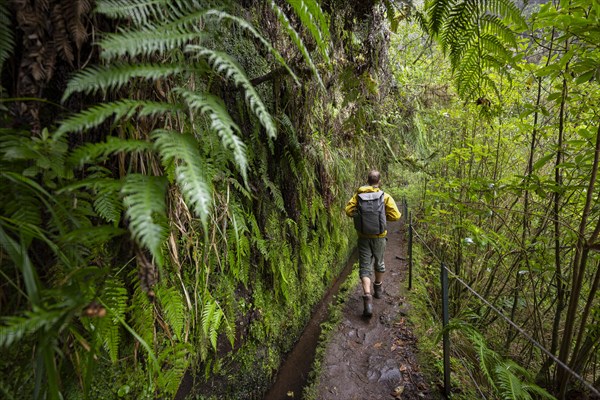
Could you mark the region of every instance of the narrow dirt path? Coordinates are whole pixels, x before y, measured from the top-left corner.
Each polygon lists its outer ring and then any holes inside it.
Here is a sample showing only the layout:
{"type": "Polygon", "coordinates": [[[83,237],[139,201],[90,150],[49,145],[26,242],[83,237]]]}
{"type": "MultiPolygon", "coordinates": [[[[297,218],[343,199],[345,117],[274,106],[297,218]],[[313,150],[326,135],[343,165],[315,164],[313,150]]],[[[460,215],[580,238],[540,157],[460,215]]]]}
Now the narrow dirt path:
{"type": "Polygon", "coordinates": [[[327,346],[318,385],[318,400],[340,399],[351,400],[404,399],[439,399],[440,395],[430,387],[422,373],[416,358],[417,348],[417,340],[408,322],[410,310],[404,296],[406,291],[408,274],[405,237],[405,227],[403,222],[388,223],[388,241],[385,256],[386,272],[384,280],[384,296],[380,299],[374,299],[374,313],[371,319],[362,318],[362,288],[358,283],[344,306],[342,321],[327,346]]]}

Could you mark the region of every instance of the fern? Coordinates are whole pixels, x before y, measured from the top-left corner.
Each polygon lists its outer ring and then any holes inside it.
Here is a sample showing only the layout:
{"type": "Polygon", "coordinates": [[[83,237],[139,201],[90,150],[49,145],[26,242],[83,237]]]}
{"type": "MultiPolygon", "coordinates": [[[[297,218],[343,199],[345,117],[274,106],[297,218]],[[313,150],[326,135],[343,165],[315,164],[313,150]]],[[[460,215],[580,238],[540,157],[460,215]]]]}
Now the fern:
{"type": "Polygon", "coordinates": [[[126,214],[129,220],[129,228],[134,238],[149,250],[159,265],[163,264],[163,258],[160,248],[167,238],[166,208],[165,199],[167,182],[165,178],[161,177],[154,177],[137,174],[131,174],[126,178],[121,192],[124,196],[124,202],[126,209],[126,214]]]}
{"type": "Polygon", "coordinates": [[[23,316],[12,316],[2,318],[0,328],[0,347],[8,347],[14,345],[25,337],[30,336],[41,330],[46,331],[55,324],[62,316],[62,310],[50,311],[38,308],[33,311],[26,311],[23,316]]]}
{"type": "Polygon", "coordinates": [[[123,285],[123,282],[115,278],[107,279],[100,299],[107,309],[107,314],[105,318],[98,319],[97,326],[97,340],[101,341],[108,352],[111,359],[114,363],[118,360],[119,346],[121,339],[120,327],[126,311],[128,298],[127,291],[123,285]]]}
{"type": "Polygon", "coordinates": [[[171,2],[167,0],[97,0],[96,12],[112,18],[122,18],[131,20],[137,26],[148,24],[152,19],[164,17],[163,8],[171,2]]]}
{"type": "Polygon", "coordinates": [[[426,8],[429,19],[428,29],[431,33],[438,36],[445,52],[449,50],[451,65],[456,74],[455,79],[459,94],[467,99],[490,89],[497,92],[495,85],[487,75],[490,71],[502,71],[506,64],[512,62],[512,52],[508,49],[516,46],[516,38],[514,33],[504,21],[509,21],[520,26],[525,24],[519,10],[511,0],[488,0],[484,1],[472,0],[432,0],[427,3],[426,8]]]}
{"type": "Polygon", "coordinates": [[[329,28],[321,8],[315,0],[286,0],[292,7],[302,23],[310,32],[326,62],[330,64],[330,59],[328,54],[329,48],[329,28]]]}
{"type": "Polygon", "coordinates": [[[282,25],[285,30],[292,41],[300,51],[305,61],[317,79],[319,84],[323,89],[325,87],[321,77],[311,57],[309,52],[297,31],[293,28],[288,18],[278,6],[271,0],[270,4],[276,15],[279,21],[282,25]]]}
{"type": "Polygon", "coordinates": [[[132,268],[132,273],[135,277],[135,289],[133,294],[129,314],[131,319],[132,327],[146,343],[154,343],[155,339],[155,329],[154,325],[155,321],[154,308],[145,291],[140,286],[139,277],[136,270],[132,268]]]}
{"type": "Polygon", "coordinates": [[[185,307],[182,295],[176,288],[170,287],[158,286],[156,293],[157,297],[160,303],[166,320],[171,327],[176,338],[181,341],[182,341],[185,324],[185,307]]]}
{"type": "MultiPolygon", "coordinates": [[[[1,72],[4,63],[8,58],[12,52],[14,47],[14,41],[13,32],[11,28],[11,21],[9,12],[7,7],[7,3],[2,2],[0,5],[0,70],[1,72]]],[[[0,95],[3,90],[0,85],[0,95]]]]}
{"type": "Polygon", "coordinates": [[[179,48],[193,40],[201,39],[202,35],[198,32],[193,32],[173,30],[166,30],[164,25],[156,27],[147,28],[140,30],[135,29],[106,35],[100,43],[102,50],[101,56],[105,59],[115,59],[126,56],[132,57],[141,56],[149,56],[155,54],[163,54],[175,48],[179,48]]]}
{"type": "Polygon", "coordinates": [[[176,92],[180,94],[187,104],[192,110],[197,110],[208,116],[211,123],[211,127],[220,137],[224,147],[232,151],[234,158],[245,183],[247,180],[247,167],[248,169],[246,150],[246,146],[236,134],[240,132],[239,128],[231,118],[224,105],[221,99],[206,93],[198,93],[182,89],[177,89],[176,92]]]}
{"type": "Polygon", "coordinates": [[[218,10],[208,10],[205,15],[208,17],[214,17],[220,20],[227,20],[231,21],[246,31],[252,34],[252,36],[260,41],[263,46],[267,49],[279,64],[283,66],[294,80],[297,85],[300,85],[299,79],[286,62],[279,52],[249,23],[246,20],[218,10]]]}
{"type": "Polygon", "coordinates": [[[98,66],[89,68],[78,73],[69,82],[62,98],[64,101],[74,93],[92,94],[100,91],[117,90],[130,83],[132,79],[141,78],[147,80],[156,80],[178,74],[186,70],[186,68],[180,64],[114,64],[109,67],[98,66]]]}
{"type": "Polygon", "coordinates": [[[236,86],[240,86],[244,89],[246,101],[255,115],[266,130],[269,137],[272,139],[276,137],[276,128],[272,118],[266,107],[263,103],[260,97],[247,77],[239,65],[227,54],[199,46],[191,45],[186,47],[186,52],[195,52],[197,56],[207,58],[211,66],[216,72],[224,74],[226,78],[231,79],[236,86]]]}
{"type": "Polygon", "coordinates": [[[123,209],[122,203],[119,197],[119,192],[122,186],[121,182],[107,179],[104,184],[97,185],[97,194],[94,199],[94,208],[98,215],[117,226],[120,220],[123,209]]]}
{"type": "Polygon", "coordinates": [[[120,153],[138,153],[150,151],[153,149],[153,144],[149,142],[141,140],[123,139],[112,136],[108,136],[106,142],[94,143],[88,143],[75,149],[71,154],[69,158],[69,162],[74,165],[84,166],[84,164],[101,162],[105,160],[108,156],[120,153]]]}
{"type": "Polygon", "coordinates": [[[215,300],[210,296],[205,302],[203,307],[201,324],[204,337],[208,339],[214,351],[216,351],[217,345],[218,332],[224,317],[223,311],[215,300]]]}
{"type": "Polygon", "coordinates": [[[205,173],[207,169],[203,164],[198,149],[198,144],[193,136],[165,130],[156,130],[153,134],[157,148],[165,164],[173,162],[177,163],[176,170],[176,179],[187,201],[191,204],[194,211],[201,219],[204,226],[206,226],[211,205],[212,199],[212,189],[210,181],[206,178],[205,173]]]}
{"type": "Polygon", "coordinates": [[[58,137],[70,132],[77,132],[94,128],[103,123],[113,116],[115,121],[125,118],[131,118],[137,113],[140,117],[166,113],[178,110],[177,106],[168,104],[149,101],[127,100],[120,100],[122,101],[100,104],[80,112],[63,121],[55,133],[58,137]]]}
{"type": "Polygon", "coordinates": [[[158,361],[162,368],[162,374],[158,380],[159,386],[172,398],[177,392],[182,379],[189,365],[190,359],[190,354],[194,354],[194,350],[191,345],[184,343],[179,343],[174,346],[168,347],[162,352],[158,358],[158,361]]]}

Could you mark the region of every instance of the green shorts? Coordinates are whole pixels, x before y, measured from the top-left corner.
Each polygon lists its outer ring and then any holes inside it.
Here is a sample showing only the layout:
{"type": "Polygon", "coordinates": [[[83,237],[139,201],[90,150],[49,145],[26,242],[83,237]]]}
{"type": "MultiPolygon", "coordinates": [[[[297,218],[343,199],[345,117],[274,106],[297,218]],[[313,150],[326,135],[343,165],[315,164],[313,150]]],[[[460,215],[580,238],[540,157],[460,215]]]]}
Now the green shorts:
{"type": "Polygon", "coordinates": [[[359,274],[360,278],[365,277],[370,277],[373,273],[373,266],[377,272],[385,273],[384,255],[387,239],[386,237],[380,238],[365,238],[359,237],[358,240],[359,264],[359,274]]]}

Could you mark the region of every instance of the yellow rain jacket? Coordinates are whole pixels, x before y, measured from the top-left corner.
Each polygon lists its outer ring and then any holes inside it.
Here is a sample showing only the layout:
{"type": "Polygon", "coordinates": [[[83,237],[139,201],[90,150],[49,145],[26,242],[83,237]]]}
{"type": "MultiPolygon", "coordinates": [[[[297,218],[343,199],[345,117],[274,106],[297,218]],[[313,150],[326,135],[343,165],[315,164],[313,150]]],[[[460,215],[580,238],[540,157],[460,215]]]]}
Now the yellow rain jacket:
{"type": "MultiPolygon", "coordinates": [[[[379,187],[367,186],[363,186],[358,189],[356,194],[349,200],[345,208],[346,215],[353,218],[356,213],[358,204],[357,194],[361,193],[376,192],[380,191],[379,187]]],[[[384,202],[386,214],[386,221],[396,221],[401,218],[401,214],[393,198],[388,194],[384,192],[384,202]]],[[[358,232],[359,237],[376,238],[386,237],[387,233],[387,230],[382,233],[377,235],[368,235],[358,232]]]]}

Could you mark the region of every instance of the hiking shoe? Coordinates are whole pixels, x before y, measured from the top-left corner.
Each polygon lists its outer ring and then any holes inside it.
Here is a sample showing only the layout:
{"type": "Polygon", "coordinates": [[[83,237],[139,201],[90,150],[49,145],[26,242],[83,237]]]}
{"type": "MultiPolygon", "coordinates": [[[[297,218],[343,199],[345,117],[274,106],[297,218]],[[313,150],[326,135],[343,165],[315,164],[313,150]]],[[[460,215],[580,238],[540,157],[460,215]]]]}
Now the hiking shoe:
{"type": "Polygon", "coordinates": [[[371,317],[373,312],[372,308],[372,298],[371,294],[365,294],[364,296],[363,294],[363,299],[364,307],[363,316],[369,318],[371,317]]]}
{"type": "Polygon", "coordinates": [[[383,295],[382,282],[378,283],[374,283],[374,293],[373,297],[380,299],[382,296],[383,295]]]}

